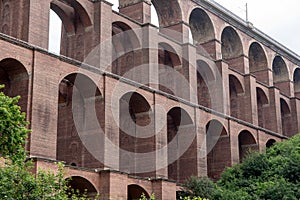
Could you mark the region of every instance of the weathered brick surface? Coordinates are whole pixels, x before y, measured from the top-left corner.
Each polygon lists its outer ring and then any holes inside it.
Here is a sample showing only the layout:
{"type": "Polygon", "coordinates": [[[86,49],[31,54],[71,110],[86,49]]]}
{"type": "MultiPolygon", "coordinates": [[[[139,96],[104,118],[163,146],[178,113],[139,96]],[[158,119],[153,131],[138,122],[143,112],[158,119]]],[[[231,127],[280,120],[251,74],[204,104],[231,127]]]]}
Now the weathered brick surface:
{"type": "Polygon", "coordinates": [[[159,16],[160,28],[147,24],[150,20],[150,3],[142,0],[120,0],[120,13],[111,11],[111,4],[105,1],[71,0],[54,1],[22,0],[0,1],[0,84],[6,84],[4,92],[10,96],[21,95],[20,105],[27,115],[32,131],[26,145],[30,156],[49,160],[36,159],[36,170],[40,167],[56,170],[52,162],[60,160],[73,167],[67,167],[67,177],[75,177],[70,186],[80,189],[88,188],[91,196],[99,191],[102,199],[135,199],[143,192],[148,194],[155,193],[156,199],[175,199],[176,185],[192,175],[205,176],[218,179],[224,168],[242,160],[249,149],[263,151],[271,145],[295,134],[300,131],[299,59],[285,49],[269,43],[263,36],[252,32],[251,27],[242,22],[238,22],[218,8],[204,1],[197,4],[193,1],[166,0],[153,2],[159,16]],[[61,17],[63,24],[61,48],[61,57],[47,53],[50,7],[61,17]],[[194,41],[189,45],[190,29],[194,41]],[[89,66],[80,64],[84,60],[89,66]],[[134,155],[145,155],[143,159],[134,155]]]}

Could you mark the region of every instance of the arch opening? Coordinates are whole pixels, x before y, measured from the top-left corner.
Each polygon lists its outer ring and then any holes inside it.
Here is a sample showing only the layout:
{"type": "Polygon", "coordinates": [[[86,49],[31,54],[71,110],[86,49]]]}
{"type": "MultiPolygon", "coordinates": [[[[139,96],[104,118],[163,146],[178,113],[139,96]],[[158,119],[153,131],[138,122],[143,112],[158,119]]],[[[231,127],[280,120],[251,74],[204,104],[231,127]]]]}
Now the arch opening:
{"type": "Polygon", "coordinates": [[[48,49],[49,51],[56,54],[60,54],[61,43],[62,27],[62,22],[59,16],[51,9],[50,10],[49,30],[49,39],[48,44],[49,42],[48,49]]]}
{"type": "Polygon", "coordinates": [[[197,63],[197,92],[198,104],[210,108],[212,107],[211,102],[212,101],[210,93],[215,91],[212,91],[213,87],[209,87],[215,82],[215,77],[213,72],[210,67],[207,63],[201,60],[198,60],[197,63]]]}
{"type": "Polygon", "coordinates": [[[197,175],[197,156],[196,139],[194,134],[195,130],[194,124],[191,118],[187,112],[183,108],[175,107],[170,110],[167,114],[167,132],[168,154],[168,178],[182,183],[189,177],[193,175],[197,175]],[[185,147],[186,144],[190,144],[191,146],[185,147]],[[189,170],[188,172],[186,171],[187,167],[189,170]]]}
{"type": "Polygon", "coordinates": [[[98,193],[95,187],[91,182],[86,179],[82,177],[76,176],[70,177],[72,178],[67,179],[67,185],[68,187],[76,192],[78,191],[80,197],[81,196],[85,196],[90,199],[93,199],[97,197],[97,193],[98,193]]]}
{"type": "Polygon", "coordinates": [[[144,194],[147,199],[150,198],[149,194],[147,193],[145,189],[140,186],[134,184],[132,185],[128,185],[127,190],[127,196],[128,194],[127,200],[140,200],[142,194],[144,194]]]}
{"type": "Polygon", "coordinates": [[[290,108],[286,101],[284,99],[280,98],[280,104],[281,116],[282,134],[286,136],[291,136],[293,135],[292,131],[293,133],[292,127],[293,127],[292,123],[292,119],[291,112],[290,108]]]}
{"type": "Polygon", "coordinates": [[[194,41],[193,44],[198,45],[212,41],[215,37],[214,28],[212,22],[210,18],[204,10],[197,8],[192,11],[189,19],[190,29],[192,34],[193,40],[194,41]]]}
{"type": "Polygon", "coordinates": [[[3,90],[4,94],[5,94],[11,97],[20,96],[21,96],[20,100],[19,100],[18,104],[21,108],[22,113],[27,111],[28,100],[29,90],[29,75],[25,67],[22,63],[15,59],[11,58],[6,58],[0,61],[0,85],[4,83],[5,87],[3,90]]]}
{"type": "MultiPolygon", "coordinates": [[[[119,167],[121,171],[133,174],[139,174],[139,176],[147,176],[153,172],[146,173],[141,172],[139,160],[136,160],[135,154],[146,153],[152,152],[155,148],[155,135],[153,135],[154,127],[151,122],[151,118],[153,114],[149,103],[143,96],[136,92],[130,92],[125,94],[120,98],[119,103],[119,127],[119,145],[120,149],[119,160],[119,167]]],[[[155,158],[149,155],[149,160],[154,162],[155,158]]]]}
{"type": "MultiPolygon", "coordinates": [[[[57,160],[63,161],[68,165],[76,164],[77,167],[96,168],[103,167],[103,164],[95,158],[93,154],[88,151],[84,144],[87,140],[82,138],[79,134],[84,132],[89,138],[99,133],[100,129],[104,130],[104,100],[100,91],[94,82],[88,77],[82,74],[74,73],[68,75],[62,79],[59,85],[58,96],[57,146],[57,160]]],[[[99,152],[103,152],[104,145],[103,141],[99,141],[99,152]]]]}
{"type": "Polygon", "coordinates": [[[273,61],[272,65],[273,75],[273,79],[274,83],[276,83],[284,81],[288,81],[289,78],[288,73],[287,67],[285,62],[280,56],[276,56],[273,61]]]}
{"type": "Polygon", "coordinates": [[[217,120],[212,120],[207,123],[206,128],[206,134],[207,168],[208,172],[207,170],[208,177],[214,180],[218,180],[220,177],[225,168],[231,165],[231,161],[230,163],[231,158],[230,139],[229,135],[228,135],[226,130],[222,124],[217,120]]]}
{"type": "Polygon", "coordinates": [[[178,86],[180,79],[179,74],[182,74],[182,68],[181,61],[178,55],[174,49],[169,45],[165,43],[159,43],[158,48],[158,52],[159,74],[159,89],[164,92],[174,95],[176,94],[180,94],[180,89],[178,86]]]}
{"type": "Polygon", "coordinates": [[[300,68],[296,68],[294,72],[293,79],[294,85],[294,89],[295,93],[299,93],[299,95],[296,94],[297,97],[300,97],[300,68]]]}
{"type": "Polygon", "coordinates": [[[255,139],[252,134],[248,131],[244,130],[245,131],[240,132],[238,136],[239,152],[239,156],[240,162],[250,153],[248,152],[254,151],[258,151],[258,146],[255,139]]]}
{"type": "Polygon", "coordinates": [[[269,148],[273,146],[276,142],[277,141],[273,139],[269,139],[266,144],[266,148],[269,148]]]}
{"type": "Polygon", "coordinates": [[[268,122],[270,117],[269,114],[269,101],[265,93],[262,89],[257,87],[256,89],[257,105],[258,124],[261,127],[265,128],[269,128],[268,125],[269,124],[268,122]]]}
{"type": "Polygon", "coordinates": [[[230,106],[230,115],[233,117],[244,120],[244,113],[245,107],[243,103],[244,97],[244,90],[242,85],[238,78],[233,75],[229,75],[229,82],[230,106]]]}
{"type": "Polygon", "coordinates": [[[249,56],[248,54],[249,60],[249,65],[250,73],[253,73],[256,77],[258,81],[269,84],[268,75],[268,64],[266,55],[262,47],[259,43],[255,42],[254,42],[250,45],[249,50],[249,56]]]}

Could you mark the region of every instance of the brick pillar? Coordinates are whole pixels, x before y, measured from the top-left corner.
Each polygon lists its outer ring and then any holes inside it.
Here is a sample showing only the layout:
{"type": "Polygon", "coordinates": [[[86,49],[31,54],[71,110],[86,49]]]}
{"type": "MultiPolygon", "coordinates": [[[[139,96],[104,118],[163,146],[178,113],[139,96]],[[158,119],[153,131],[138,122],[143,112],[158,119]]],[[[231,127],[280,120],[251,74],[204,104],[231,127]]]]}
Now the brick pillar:
{"type": "Polygon", "coordinates": [[[281,120],[280,101],[280,93],[279,89],[275,87],[271,87],[269,90],[270,105],[269,114],[269,118],[270,119],[266,120],[266,128],[275,132],[280,133],[282,132],[281,120]]]}
{"type": "Polygon", "coordinates": [[[228,62],[230,68],[231,68],[237,71],[242,73],[247,74],[249,73],[249,62],[248,57],[244,55],[241,55],[235,58],[226,59],[226,62],[228,62]]]}
{"type": "Polygon", "coordinates": [[[293,135],[299,133],[300,133],[300,100],[296,98],[292,98],[291,101],[291,112],[292,118],[291,116],[293,126],[292,127],[293,129],[291,135],[293,135]]]}
{"type": "Polygon", "coordinates": [[[206,55],[210,57],[215,60],[218,60],[222,58],[221,49],[221,42],[218,40],[214,39],[214,40],[209,41],[198,45],[197,48],[197,52],[199,52],[201,54],[206,55]]]}
{"type": "Polygon", "coordinates": [[[157,179],[159,180],[153,180],[152,183],[153,192],[155,196],[156,199],[161,200],[165,199],[167,200],[171,200],[176,199],[176,184],[177,183],[168,181],[161,179],[157,179]]]}
{"type": "Polygon", "coordinates": [[[245,84],[244,109],[244,120],[255,125],[258,125],[257,108],[256,88],[256,81],[254,76],[249,74],[245,76],[245,84]]]}
{"type": "Polygon", "coordinates": [[[278,87],[281,93],[282,93],[288,96],[292,96],[294,95],[293,92],[293,88],[292,90],[293,84],[293,82],[289,80],[287,81],[282,81],[275,83],[274,82],[275,87],[278,87]]]}
{"type": "MultiPolygon", "coordinates": [[[[223,60],[220,60],[216,61],[216,64],[219,75],[217,78],[222,78],[222,80],[216,82],[221,84],[223,84],[223,99],[220,104],[220,107],[216,107],[218,108],[214,109],[227,115],[230,115],[230,106],[229,81],[229,75],[228,77],[229,68],[228,64],[222,61],[223,60]]],[[[219,99],[218,101],[220,101],[219,99]]]]}
{"type": "Polygon", "coordinates": [[[0,2],[0,18],[1,16],[0,25],[0,30],[1,32],[34,45],[47,49],[48,47],[49,20],[50,4],[50,0],[5,0],[0,2]]]}
{"type": "Polygon", "coordinates": [[[150,23],[151,21],[151,2],[148,0],[130,0],[132,1],[124,0],[119,0],[120,4],[119,8],[119,12],[143,24],[146,23],[150,23]]]}
{"type": "Polygon", "coordinates": [[[250,73],[252,74],[256,77],[257,81],[258,81],[267,85],[271,85],[273,84],[272,81],[272,71],[269,69],[263,69],[263,70],[252,72],[250,73]]]}

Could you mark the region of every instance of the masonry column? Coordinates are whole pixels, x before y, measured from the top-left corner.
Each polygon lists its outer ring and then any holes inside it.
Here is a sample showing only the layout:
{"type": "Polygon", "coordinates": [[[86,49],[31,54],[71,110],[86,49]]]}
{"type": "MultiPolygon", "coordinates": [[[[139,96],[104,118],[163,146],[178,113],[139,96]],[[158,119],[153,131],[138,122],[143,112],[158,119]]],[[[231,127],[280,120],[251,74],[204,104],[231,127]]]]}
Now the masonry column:
{"type": "Polygon", "coordinates": [[[281,120],[280,101],[280,93],[279,89],[275,87],[271,87],[269,90],[270,105],[269,114],[269,118],[270,119],[266,120],[266,128],[273,131],[278,133],[282,133],[281,120]]]}
{"type": "Polygon", "coordinates": [[[119,0],[119,12],[143,24],[146,23],[150,23],[151,21],[151,4],[150,0],[119,0]]]}
{"type": "Polygon", "coordinates": [[[50,0],[4,0],[0,2],[0,17],[1,15],[0,24],[0,31],[3,33],[37,46],[47,49],[48,47],[49,20],[50,4],[50,0]]]}
{"type": "MultiPolygon", "coordinates": [[[[244,109],[244,120],[255,125],[258,125],[257,108],[256,89],[255,85],[256,83],[255,78],[253,75],[249,74],[245,76],[245,90],[244,109]]],[[[241,112],[243,112],[242,110],[241,112]]]]}

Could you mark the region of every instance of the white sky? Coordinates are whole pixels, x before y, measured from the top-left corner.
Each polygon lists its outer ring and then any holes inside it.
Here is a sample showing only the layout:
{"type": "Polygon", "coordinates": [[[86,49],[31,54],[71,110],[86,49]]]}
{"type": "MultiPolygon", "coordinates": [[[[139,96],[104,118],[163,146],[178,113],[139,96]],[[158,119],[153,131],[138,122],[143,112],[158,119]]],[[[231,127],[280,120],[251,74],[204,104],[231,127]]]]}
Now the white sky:
{"type": "MultiPolygon", "coordinates": [[[[254,26],[291,50],[300,55],[300,10],[299,12],[300,4],[300,0],[289,0],[285,1],[279,0],[215,0],[216,2],[230,10],[245,20],[246,16],[245,7],[246,2],[248,5],[248,19],[254,26]]],[[[49,50],[55,53],[59,53],[60,29],[60,19],[51,12],[51,18],[50,23],[56,24],[52,26],[50,24],[50,37],[49,50]]],[[[118,0],[107,0],[114,4],[113,9],[118,11],[118,0]]],[[[152,17],[152,23],[158,26],[158,20],[156,17],[152,17]]],[[[152,7],[152,15],[155,13],[153,5],[152,7]]]]}

